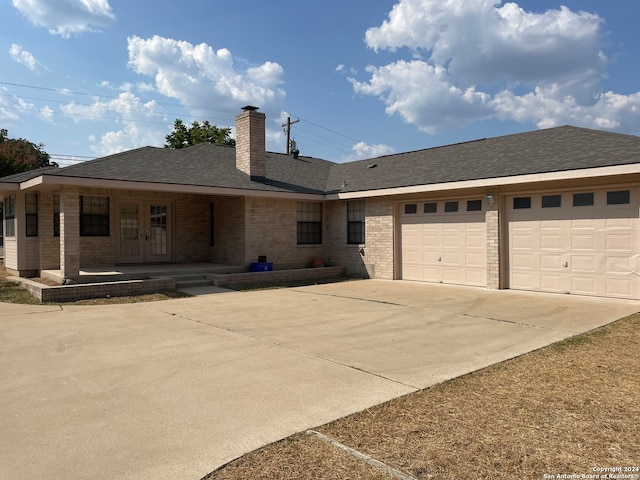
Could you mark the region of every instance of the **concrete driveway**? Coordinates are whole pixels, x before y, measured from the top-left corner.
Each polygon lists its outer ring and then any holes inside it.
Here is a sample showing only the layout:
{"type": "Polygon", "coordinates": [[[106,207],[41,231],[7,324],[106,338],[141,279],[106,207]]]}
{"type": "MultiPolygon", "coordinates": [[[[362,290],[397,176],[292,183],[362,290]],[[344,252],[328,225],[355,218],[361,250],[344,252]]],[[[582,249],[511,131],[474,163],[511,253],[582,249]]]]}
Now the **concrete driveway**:
{"type": "Polygon", "coordinates": [[[479,368],[510,358],[639,311],[640,302],[471,288],[396,281],[367,280],[299,288],[249,292],[225,292],[172,301],[96,307],[0,305],[0,478],[40,479],[44,478],[177,479],[197,480],[219,466],[251,450],[298,432],[479,368]]]}

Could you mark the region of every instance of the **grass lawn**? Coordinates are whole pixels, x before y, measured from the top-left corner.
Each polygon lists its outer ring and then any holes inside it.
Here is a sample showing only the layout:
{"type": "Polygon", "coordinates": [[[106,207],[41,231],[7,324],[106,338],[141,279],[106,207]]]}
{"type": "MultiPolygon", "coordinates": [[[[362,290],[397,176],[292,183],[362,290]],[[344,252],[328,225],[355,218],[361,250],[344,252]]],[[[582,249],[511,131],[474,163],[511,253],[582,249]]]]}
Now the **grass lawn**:
{"type": "MultiPolygon", "coordinates": [[[[640,478],[640,377],[640,313],[613,324],[476,372],[400,398],[315,429],[321,433],[415,478],[440,480],[475,479],[640,478]],[[628,472],[604,473],[593,469],[627,467],[628,472]]],[[[206,480],[273,479],[394,479],[392,475],[370,465],[311,435],[302,433],[248,454],[210,474],[206,480]]]]}

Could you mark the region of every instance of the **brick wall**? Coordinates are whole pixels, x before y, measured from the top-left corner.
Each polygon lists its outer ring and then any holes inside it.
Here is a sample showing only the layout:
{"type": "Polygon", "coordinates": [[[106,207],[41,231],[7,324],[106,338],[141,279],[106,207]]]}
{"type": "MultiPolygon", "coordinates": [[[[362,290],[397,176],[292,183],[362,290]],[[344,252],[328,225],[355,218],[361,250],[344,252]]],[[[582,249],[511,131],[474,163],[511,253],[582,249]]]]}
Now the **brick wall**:
{"type": "Polygon", "coordinates": [[[241,197],[216,197],[211,199],[214,204],[214,246],[210,248],[211,254],[211,261],[215,263],[234,265],[244,265],[245,261],[244,255],[245,245],[245,199],[241,197]]]}
{"type": "Polygon", "coordinates": [[[236,167],[241,171],[252,176],[265,177],[265,114],[254,111],[246,111],[236,116],[236,167]]]}
{"type": "Polygon", "coordinates": [[[327,223],[327,260],[330,265],[345,265],[347,274],[361,277],[368,278],[369,274],[365,265],[364,258],[360,253],[360,249],[366,247],[366,244],[359,245],[353,244],[348,244],[347,233],[347,201],[333,201],[325,203],[327,223]]]}
{"type": "Polygon", "coordinates": [[[486,248],[487,260],[487,287],[491,289],[496,289],[500,288],[500,234],[499,211],[499,203],[497,200],[498,195],[494,195],[494,203],[490,204],[486,204],[486,238],[487,244],[486,248]]]}
{"type": "Polygon", "coordinates": [[[384,197],[379,198],[366,199],[366,242],[364,259],[364,263],[372,278],[389,279],[394,279],[394,234],[395,230],[394,219],[394,203],[390,198],[384,197]]]}
{"type": "Polygon", "coordinates": [[[267,261],[277,264],[279,268],[296,268],[306,266],[316,257],[325,258],[326,232],[326,214],[323,210],[323,245],[297,245],[297,200],[277,199],[247,198],[245,206],[246,222],[246,239],[244,264],[257,261],[259,255],[266,255],[267,261]]]}
{"type": "Polygon", "coordinates": [[[210,262],[210,207],[211,201],[210,197],[199,195],[178,195],[175,201],[175,263],[189,263],[210,262]]]}

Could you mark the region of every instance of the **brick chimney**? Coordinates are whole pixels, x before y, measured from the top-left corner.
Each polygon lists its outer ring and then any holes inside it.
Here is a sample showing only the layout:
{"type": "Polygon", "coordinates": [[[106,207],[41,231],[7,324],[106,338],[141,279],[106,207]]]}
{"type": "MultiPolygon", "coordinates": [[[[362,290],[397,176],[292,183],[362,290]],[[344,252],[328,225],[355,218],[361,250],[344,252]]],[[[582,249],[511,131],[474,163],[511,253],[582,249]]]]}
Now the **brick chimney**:
{"type": "Polygon", "coordinates": [[[243,112],[236,116],[236,168],[237,168],[250,176],[252,180],[259,180],[265,178],[265,124],[266,115],[262,113],[257,112],[258,108],[251,106],[242,107],[243,112]]]}

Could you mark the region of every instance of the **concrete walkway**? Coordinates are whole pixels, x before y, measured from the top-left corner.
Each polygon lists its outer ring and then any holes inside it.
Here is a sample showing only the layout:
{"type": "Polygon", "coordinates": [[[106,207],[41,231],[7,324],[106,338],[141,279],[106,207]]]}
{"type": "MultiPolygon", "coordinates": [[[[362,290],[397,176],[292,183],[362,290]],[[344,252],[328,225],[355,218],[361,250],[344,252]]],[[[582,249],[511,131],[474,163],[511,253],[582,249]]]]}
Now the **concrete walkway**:
{"type": "Polygon", "coordinates": [[[226,462],[263,445],[444,380],[532,350],[640,311],[640,302],[480,289],[396,281],[368,280],[291,289],[218,293],[173,301],[107,306],[35,306],[0,304],[0,478],[40,479],[45,478],[85,479],[89,478],[197,480],[226,462]]]}

